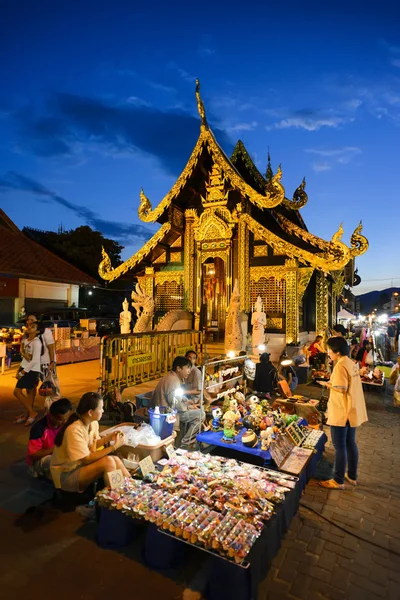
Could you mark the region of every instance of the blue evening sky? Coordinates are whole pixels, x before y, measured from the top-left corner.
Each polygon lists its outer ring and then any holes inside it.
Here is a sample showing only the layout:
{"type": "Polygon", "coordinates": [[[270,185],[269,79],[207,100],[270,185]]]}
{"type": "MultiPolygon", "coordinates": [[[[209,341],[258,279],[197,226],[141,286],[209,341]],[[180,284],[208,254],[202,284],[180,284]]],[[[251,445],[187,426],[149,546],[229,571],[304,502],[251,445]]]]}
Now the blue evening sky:
{"type": "Polygon", "coordinates": [[[2,0],[0,10],[0,205],[17,225],[56,230],[61,223],[69,230],[86,223],[125,245],[124,259],[131,255],[158,227],[141,223],[137,214],[141,186],[155,207],[178,177],[198,137],[199,123],[195,99],[195,77],[199,77],[208,119],[219,142],[229,154],[238,138],[242,139],[260,170],[264,173],[269,146],[274,170],[281,162],[286,193],[290,198],[305,174],[310,202],[301,212],[310,231],[327,239],[344,223],[346,243],[361,218],[371,249],[356,262],[363,281],[356,293],[400,284],[399,242],[400,140],[400,3],[366,0],[326,2],[284,0],[280,3],[207,1],[137,2],[125,0],[2,0]]]}

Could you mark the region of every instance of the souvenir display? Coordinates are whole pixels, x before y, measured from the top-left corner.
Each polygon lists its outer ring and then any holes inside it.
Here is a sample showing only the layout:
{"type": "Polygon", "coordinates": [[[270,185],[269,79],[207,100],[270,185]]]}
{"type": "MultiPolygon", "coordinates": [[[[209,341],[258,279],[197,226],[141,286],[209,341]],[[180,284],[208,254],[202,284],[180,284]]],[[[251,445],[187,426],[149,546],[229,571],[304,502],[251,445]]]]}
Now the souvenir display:
{"type": "Polygon", "coordinates": [[[375,367],[375,368],[371,370],[366,367],[360,370],[361,382],[372,385],[378,385],[383,386],[384,380],[384,373],[379,369],[375,367]]]}
{"type": "Polygon", "coordinates": [[[284,471],[296,475],[300,474],[306,465],[314,450],[306,448],[294,446],[294,447],[289,454],[280,467],[284,471]]]}
{"type": "Polygon", "coordinates": [[[242,443],[246,446],[253,447],[257,446],[258,442],[258,438],[254,431],[250,429],[248,429],[242,436],[242,440],[241,438],[242,443]]]}
{"type": "Polygon", "coordinates": [[[296,486],[297,478],[235,461],[194,452],[172,457],[167,463],[161,473],[151,473],[142,481],[127,479],[123,486],[113,490],[106,488],[98,493],[96,499],[100,506],[121,511],[129,516],[153,523],[162,531],[211,552],[215,552],[239,564],[243,562],[264,527],[264,522],[269,520],[273,513],[274,503],[283,501],[286,493],[296,486]]]}
{"type": "Polygon", "coordinates": [[[219,407],[212,409],[213,420],[212,418],[211,426],[210,426],[213,431],[219,431],[221,427],[221,423],[222,411],[219,407]]]}

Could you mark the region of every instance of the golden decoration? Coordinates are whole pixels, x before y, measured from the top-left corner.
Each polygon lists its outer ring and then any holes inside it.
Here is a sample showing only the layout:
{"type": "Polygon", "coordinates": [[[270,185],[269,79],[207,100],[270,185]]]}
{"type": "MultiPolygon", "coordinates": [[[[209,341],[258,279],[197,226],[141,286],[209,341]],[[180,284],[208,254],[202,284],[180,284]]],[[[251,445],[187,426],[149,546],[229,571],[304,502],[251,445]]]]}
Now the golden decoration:
{"type": "Polygon", "coordinates": [[[251,310],[250,293],[250,271],[249,264],[250,266],[249,249],[249,232],[244,222],[239,222],[238,231],[238,243],[239,247],[238,256],[238,267],[239,289],[241,290],[240,305],[241,310],[247,312],[251,310]]]}
{"type": "Polygon", "coordinates": [[[160,256],[153,261],[153,264],[165,264],[167,261],[166,251],[164,251],[160,256]]]}
{"type": "Polygon", "coordinates": [[[339,240],[342,232],[341,227],[333,237],[331,242],[327,243],[327,246],[324,252],[314,254],[311,252],[295,246],[269,231],[260,224],[248,214],[242,214],[240,218],[246,222],[250,230],[258,235],[262,240],[271,245],[278,254],[282,254],[298,260],[302,262],[307,263],[316,268],[326,271],[336,270],[344,267],[351,258],[350,250],[344,243],[339,240]]]}
{"type": "Polygon", "coordinates": [[[184,277],[184,273],[183,269],[178,271],[160,271],[155,274],[155,285],[161,285],[167,282],[175,282],[178,284],[182,282],[184,277]]]}
{"type": "Polygon", "coordinates": [[[326,278],[322,272],[318,271],[316,275],[317,275],[316,286],[316,334],[319,335],[325,336],[328,326],[328,309],[329,305],[328,298],[328,283],[326,278]]]}
{"type": "Polygon", "coordinates": [[[172,248],[181,248],[182,246],[182,236],[180,236],[169,246],[172,248]]]}
{"type": "Polygon", "coordinates": [[[186,209],[185,214],[186,224],[184,238],[184,282],[185,304],[185,308],[190,311],[194,311],[194,294],[195,260],[195,251],[194,232],[193,228],[194,224],[197,219],[197,212],[193,209],[186,209]]]}
{"type": "Polygon", "coordinates": [[[266,320],[266,328],[269,329],[277,329],[281,330],[283,327],[283,319],[281,318],[271,318],[267,317],[266,320]]]}
{"type": "Polygon", "coordinates": [[[170,262],[173,263],[178,263],[182,262],[182,253],[180,252],[171,252],[170,255],[170,262]]]}
{"type": "MultiPolygon", "coordinates": [[[[221,258],[226,264],[228,261],[228,254],[227,250],[208,249],[206,250],[202,250],[201,255],[201,263],[203,263],[209,258],[215,258],[217,257],[221,258]]],[[[229,283],[228,279],[230,278],[228,276],[227,278],[227,284],[229,283]]]]}
{"type": "Polygon", "coordinates": [[[285,279],[286,273],[287,270],[285,266],[262,266],[258,267],[250,267],[250,280],[256,283],[262,278],[268,279],[270,278],[274,278],[278,280],[285,279]]]}
{"type": "Polygon", "coordinates": [[[232,236],[233,224],[229,225],[217,215],[215,210],[207,208],[202,214],[199,220],[195,225],[195,238],[198,242],[206,240],[229,240],[232,236]]]}
{"type": "Polygon", "coordinates": [[[337,297],[340,296],[341,293],[346,283],[346,278],[343,270],[340,270],[331,274],[334,276],[334,282],[332,286],[332,290],[333,294],[337,297]]]}
{"type": "Polygon", "coordinates": [[[308,200],[308,196],[305,190],[306,184],[306,180],[304,176],[301,184],[295,191],[293,195],[293,200],[284,199],[283,203],[286,207],[294,210],[298,210],[302,208],[306,205],[308,200]]]}
{"type": "Polygon", "coordinates": [[[200,95],[200,84],[199,79],[196,79],[196,97],[198,110],[201,120],[201,126],[207,128],[208,126],[206,118],[204,103],[203,102],[200,95]]]}
{"type": "Polygon", "coordinates": [[[358,226],[353,233],[350,240],[351,244],[351,253],[352,257],[359,256],[363,254],[368,250],[369,244],[368,239],[364,236],[360,234],[363,228],[361,220],[358,226]]]}
{"type": "Polygon", "coordinates": [[[288,267],[285,277],[286,285],[286,343],[289,344],[298,340],[299,326],[299,315],[297,291],[297,274],[296,270],[287,265],[288,267]]]}
{"type": "Polygon", "coordinates": [[[144,259],[150,252],[163,238],[171,229],[170,223],[166,222],[144,245],[139,251],[123,263],[114,269],[112,268],[110,258],[102,247],[102,253],[103,259],[100,263],[98,269],[99,274],[104,280],[113,281],[134,267],[144,259]]]}
{"type": "Polygon", "coordinates": [[[253,249],[253,256],[256,257],[263,257],[268,256],[268,245],[260,245],[258,246],[254,246],[253,249]]]}
{"type": "Polygon", "coordinates": [[[312,268],[302,268],[297,271],[298,277],[297,283],[298,295],[298,300],[299,304],[301,304],[303,297],[312,276],[314,269],[312,268]]]}

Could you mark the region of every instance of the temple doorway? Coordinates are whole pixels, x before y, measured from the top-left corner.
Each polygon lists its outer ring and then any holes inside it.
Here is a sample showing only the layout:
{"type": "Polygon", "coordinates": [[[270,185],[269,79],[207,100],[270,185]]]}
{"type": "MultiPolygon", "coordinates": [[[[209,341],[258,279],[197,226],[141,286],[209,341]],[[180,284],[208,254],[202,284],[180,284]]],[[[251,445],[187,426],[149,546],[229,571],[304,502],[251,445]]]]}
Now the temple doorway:
{"type": "Polygon", "coordinates": [[[202,309],[202,322],[206,337],[205,341],[223,341],[224,336],[226,313],[226,279],[225,262],[219,257],[209,257],[202,265],[202,282],[203,286],[202,309]]]}

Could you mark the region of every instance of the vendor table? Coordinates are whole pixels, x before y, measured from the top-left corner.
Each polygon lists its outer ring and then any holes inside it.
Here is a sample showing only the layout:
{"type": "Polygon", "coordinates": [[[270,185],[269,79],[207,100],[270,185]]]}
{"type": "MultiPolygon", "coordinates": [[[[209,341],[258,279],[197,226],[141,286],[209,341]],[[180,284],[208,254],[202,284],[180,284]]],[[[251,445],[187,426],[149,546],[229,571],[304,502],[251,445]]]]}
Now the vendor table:
{"type": "MultiPolygon", "coordinates": [[[[210,556],[209,562],[210,574],[206,596],[210,600],[256,600],[259,584],[265,578],[272,560],[281,546],[281,541],[297,511],[302,493],[309,479],[315,472],[317,463],[323,452],[327,438],[324,434],[317,444],[316,451],[301,474],[294,489],[287,493],[284,502],[276,505],[275,513],[265,526],[260,536],[256,541],[247,558],[249,564],[248,568],[243,568],[216,556],[210,556]]],[[[161,532],[153,525],[148,525],[143,556],[146,563],[150,568],[167,569],[177,565],[185,559],[185,543],[161,532]]],[[[101,508],[97,536],[97,542],[101,547],[118,549],[129,544],[135,536],[135,521],[117,510],[101,508]]]]}

